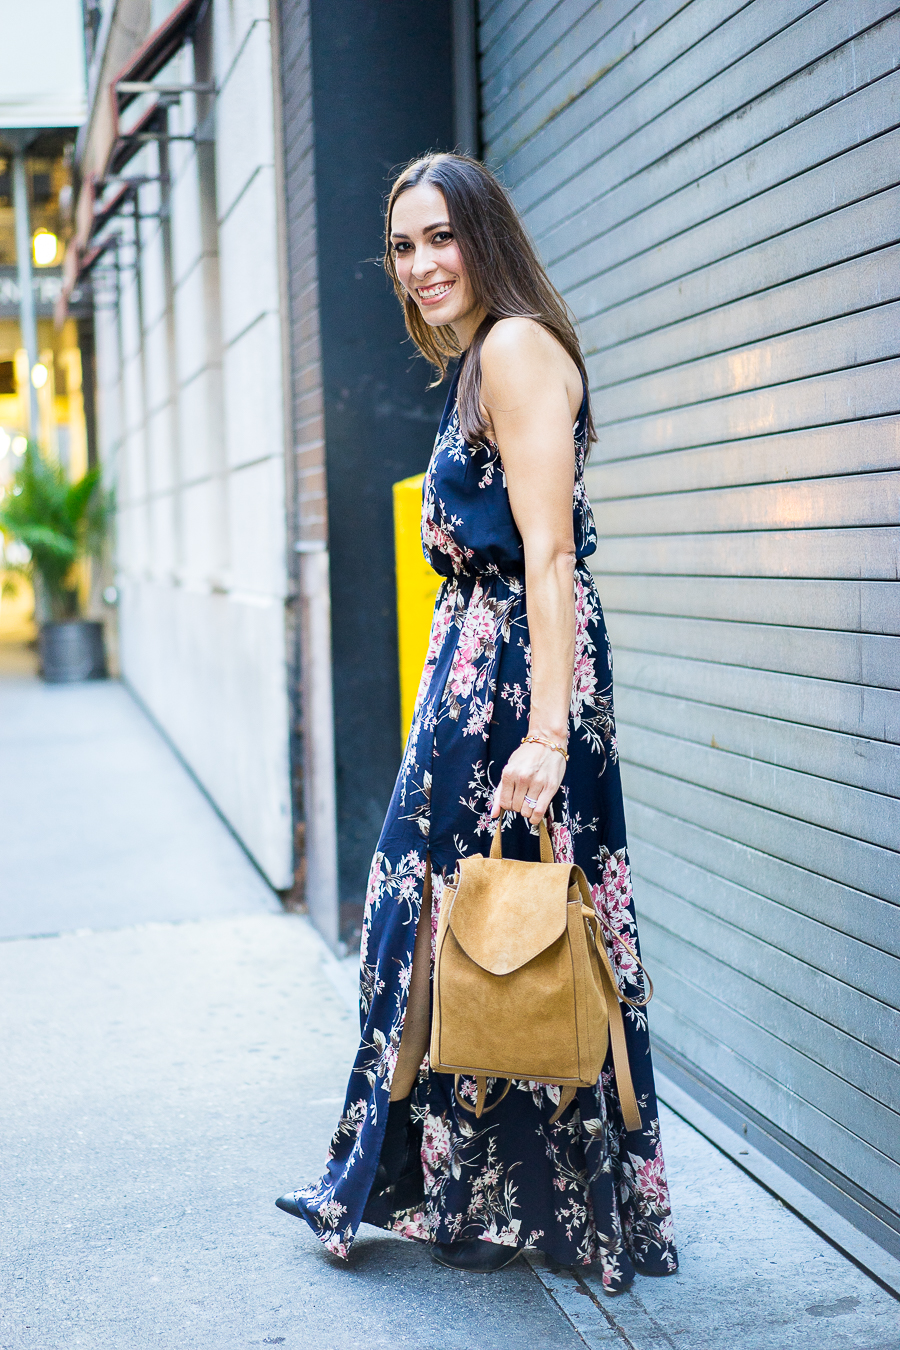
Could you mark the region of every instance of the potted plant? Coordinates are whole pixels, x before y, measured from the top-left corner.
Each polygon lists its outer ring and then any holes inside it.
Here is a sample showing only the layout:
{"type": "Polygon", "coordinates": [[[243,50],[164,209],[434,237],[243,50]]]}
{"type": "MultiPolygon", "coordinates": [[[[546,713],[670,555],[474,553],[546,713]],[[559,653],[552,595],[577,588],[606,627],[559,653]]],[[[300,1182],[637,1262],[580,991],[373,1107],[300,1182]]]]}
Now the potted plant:
{"type": "Polygon", "coordinates": [[[76,564],[83,559],[100,555],[109,506],[101,489],[99,468],[92,469],[76,482],[69,481],[63,466],[42,455],[30,441],[0,508],[0,530],[28,550],[28,561],[16,564],[13,570],[25,571],[34,585],[36,614],[39,624],[39,649],[42,677],[49,682],[69,682],[106,676],[102,623],[80,619],[76,564]]]}

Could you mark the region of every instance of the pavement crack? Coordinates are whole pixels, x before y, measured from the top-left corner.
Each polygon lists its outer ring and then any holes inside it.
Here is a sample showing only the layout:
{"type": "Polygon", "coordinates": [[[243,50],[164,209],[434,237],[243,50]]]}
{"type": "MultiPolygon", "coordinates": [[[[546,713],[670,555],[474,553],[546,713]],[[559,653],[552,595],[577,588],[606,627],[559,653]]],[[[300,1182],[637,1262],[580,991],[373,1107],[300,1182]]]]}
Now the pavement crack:
{"type": "MultiPolygon", "coordinates": [[[[580,1292],[588,1296],[609,1325],[618,1335],[628,1350],[638,1350],[626,1333],[606,1307],[600,1301],[584,1279],[577,1271],[572,1271],[580,1292]]],[[[663,1331],[665,1338],[669,1345],[673,1344],[663,1331]]]]}

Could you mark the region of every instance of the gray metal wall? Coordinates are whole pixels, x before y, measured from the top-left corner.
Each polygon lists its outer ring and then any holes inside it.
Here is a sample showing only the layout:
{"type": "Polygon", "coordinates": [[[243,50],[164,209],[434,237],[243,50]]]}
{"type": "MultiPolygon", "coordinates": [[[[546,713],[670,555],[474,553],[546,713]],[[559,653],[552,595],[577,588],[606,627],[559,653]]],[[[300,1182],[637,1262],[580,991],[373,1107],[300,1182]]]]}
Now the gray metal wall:
{"type": "Polygon", "coordinates": [[[900,6],[880,0],[640,0],[485,0],[479,14],[485,156],[501,170],[556,281],[580,320],[600,432],[589,475],[601,542],[594,561],[616,656],[617,710],[642,938],[658,988],[650,1023],[667,1064],[815,1170],[820,1190],[893,1251],[898,1249],[900,902],[900,654],[897,573],[900,424],[900,158],[900,6]]]}

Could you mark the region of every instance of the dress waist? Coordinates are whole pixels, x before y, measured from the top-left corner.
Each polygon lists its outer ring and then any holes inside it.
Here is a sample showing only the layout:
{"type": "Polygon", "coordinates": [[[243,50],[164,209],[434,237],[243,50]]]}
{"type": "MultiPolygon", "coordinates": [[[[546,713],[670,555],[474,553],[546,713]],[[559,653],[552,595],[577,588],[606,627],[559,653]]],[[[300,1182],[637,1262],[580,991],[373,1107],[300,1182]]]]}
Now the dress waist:
{"type": "Polygon", "coordinates": [[[484,594],[500,589],[524,593],[525,583],[524,571],[505,573],[492,570],[483,572],[476,572],[442,577],[440,591],[442,595],[452,592],[459,594],[468,602],[477,587],[484,594]]]}
{"type": "MultiPolygon", "coordinates": [[[[492,569],[481,572],[470,572],[448,576],[441,574],[440,595],[445,595],[450,591],[461,594],[467,602],[478,585],[482,593],[487,593],[497,589],[525,593],[525,572],[523,567],[503,571],[492,569]]],[[[593,580],[593,575],[585,559],[577,559],[574,571],[584,580],[593,580]]]]}

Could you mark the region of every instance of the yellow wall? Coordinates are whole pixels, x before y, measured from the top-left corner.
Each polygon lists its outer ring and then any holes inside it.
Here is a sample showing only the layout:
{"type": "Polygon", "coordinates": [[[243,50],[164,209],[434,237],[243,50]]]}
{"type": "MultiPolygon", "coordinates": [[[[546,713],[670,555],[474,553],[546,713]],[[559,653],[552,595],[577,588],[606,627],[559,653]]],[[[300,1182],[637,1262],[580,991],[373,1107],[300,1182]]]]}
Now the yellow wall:
{"type": "Polygon", "coordinates": [[[442,578],[430,567],[423,555],[421,541],[421,511],[423,475],[416,475],[393,485],[397,598],[398,638],[402,738],[405,742],[411,724],[417,691],[428,648],[431,623],[436,595],[442,578]]]}
{"type": "Polygon", "coordinates": [[[34,619],[34,599],[30,582],[20,574],[7,573],[0,568],[0,642],[28,642],[33,640],[37,631],[34,619]],[[9,582],[9,588],[6,594],[2,594],[2,589],[9,582]]]}

